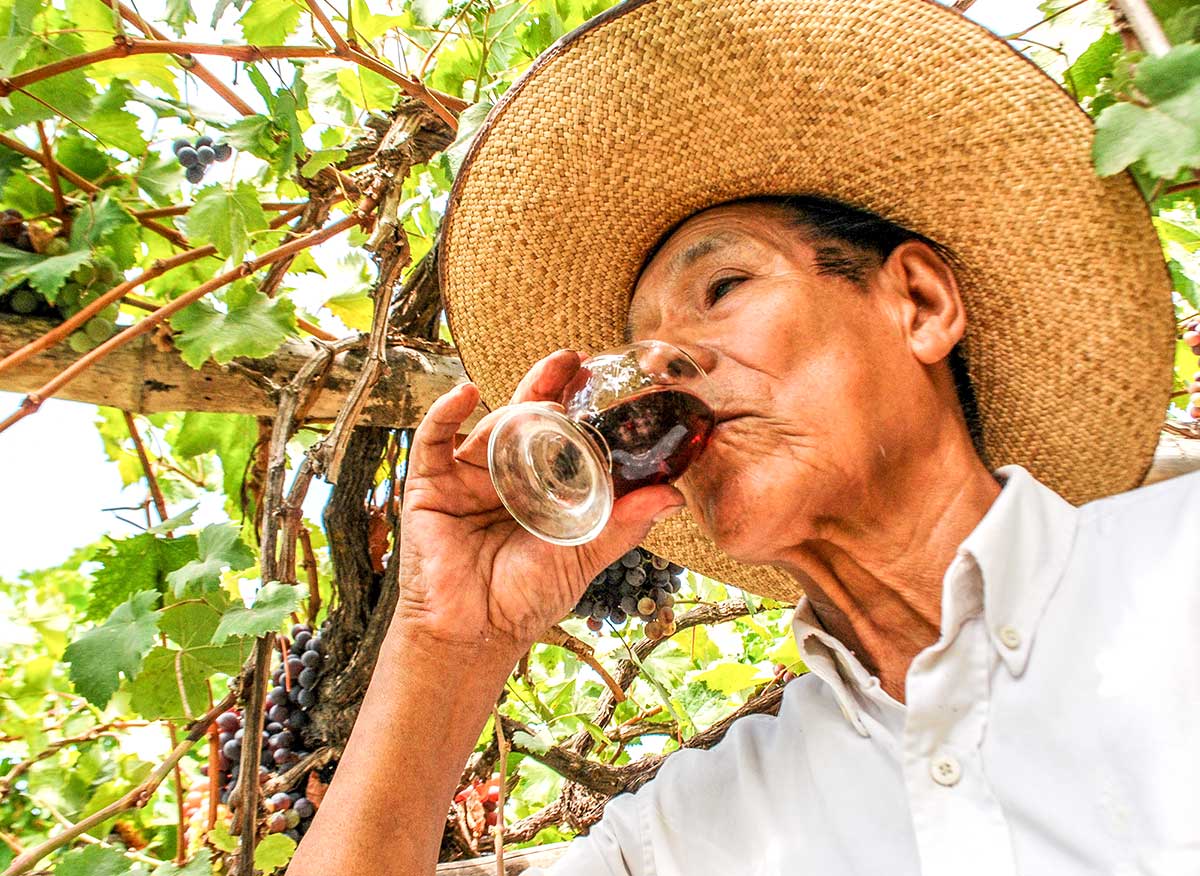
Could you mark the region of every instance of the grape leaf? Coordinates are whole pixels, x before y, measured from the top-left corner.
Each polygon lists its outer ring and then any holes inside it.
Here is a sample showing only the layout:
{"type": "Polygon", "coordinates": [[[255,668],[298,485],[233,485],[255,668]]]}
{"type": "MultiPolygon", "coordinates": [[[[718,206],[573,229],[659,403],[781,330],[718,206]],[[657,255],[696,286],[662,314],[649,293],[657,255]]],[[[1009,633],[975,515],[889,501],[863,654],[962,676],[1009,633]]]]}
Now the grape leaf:
{"type": "Polygon", "coordinates": [[[1161,56],[1145,58],[1138,64],[1134,80],[1136,86],[1151,103],[1148,107],[1124,101],[1105,108],[1097,118],[1093,154],[1096,170],[1102,176],[1110,176],[1136,163],[1152,176],[1171,179],[1185,168],[1200,164],[1200,45],[1182,45],[1161,56]]]}
{"type": "Polygon", "coordinates": [[[1106,32],[1079,55],[1067,71],[1066,79],[1074,86],[1076,97],[1081,98],[1094,96],[1100,81],[1105,77],[1111,75],[1116,58],[1120,55],[1123,45],[1119,35],[1112,32],[1106,32]]]}
{"type": "Polygon", "coordinates": [[[54,869],[54,876],[122,876],[133,873],[144,874],[144,869],[126,857],[116,848],[109,846],[91,845],[65,853],[54,869]]]}
{"type": "Polygon", "coordinates": [[[135,179],[139,189],[147,194],[154,203],[162,205],[169,203],[178,192],[183,176],[183,170],[178,162],[167,159],[153,152],[148,152],[137,171],[135,179]]]}
{"type": "Polygon", "coordinates": [[[225,496],[232,502],[239,499],[247,464],[257,441],[257,426],[254,418],[247,415],[193,412],[187,412],[173,447],[174,454],[187,458],[215,451],[221,463],[225,496]]]}
{"type": "Polygon", "coordinates": [[[278,629],[286,617],[299,606],[301,595],[299,587],[270,581],[257,593],[252,607],[236,605],[224,614],[212,639],[213,644],[220,645],[232,636],[259,636],[278,629]]]}
{"type": "Polygon", "coordinates": [[[373,319],[374,304],[371,298],[364,292],[352,292],[336,295],[327,300],[324,305],[348,327],[356,330],[365,331],[369,330],[373,319]]]}
{"type": "Polygon", "coordinates": [[[242,181],[232,188],[216,185],[203,187],[197,194],[184,222],[184,230],[193,243],[212,243],[222,257],[231,257],[235,261],[241,261],[249,246],[249,233],[267,229],[268,221],[259,201],[258,189],[250,181],[242,181]]]}
{"type": "Polygon", "coordinates": [[[238,21],[246,41],[254,45],[278,45],[284,43],[285,39],[298,26],[301,15],[301,7],[291,0],[253,0],[248,9],[238,21]]]}
{"type": "MultiPolygon", "coordinates": [[[[59,163],[89,180],[96,181],[109,171],[111,164],[106,154],[97,147],[94,141],[78,136],[64,136],[57,140],[55,146],[55,157],[59,163]]],[[[65,178],[61,180],[65,191],[75,188],[73,183],[65,178]]]]}
{"type": "Polygon", "coordinates": [[[300,169],[301,175],[307,178],[312,178],[322,169],[343,160],[349,154],[345,149],[334,148],[314,151],[300,169]]]}
{"type": "MultiPolygon", "coordinates": [[[[0,130],[11,130],[24,124],[53,117],[56,113],[71,119],[87,119],[96,91],[82,70],[73,70],[44,79],[10,95],[7,99],[7,106],[0,106],[0,130]]],[[[52,63],[83,52],[83,43],[75,33],[60,33],[52,37],[42,36],[28,43],[25,53],[15,67],[17,72],[52,63]]]]}
{"type": "Polygon", "coordinates": [[[69,276],[81,265],[91,258],[90,250],[74,250],[55,257],[26,252],[4,244],[0,244],[0,291],[8,289],[26,281],[52,304],[56,300],[58,292],[69,276]]]}
{"type": "Polygon", "coordinates": [[[731,660],[715,662],[703,669],[688,674],[687,678],[688,682],[700,682],[717,691],[727,694],[751,688],[771,680],[772,675],[754,666],[731,660]]]}
{"type": "Polygon", "coordinates": [[[70,665],[69,675],[77,691],[96,706],[103,708],[118,688],[120,673],[132,681],[137,677],[144,655],[154,646],[160,613],[152,608],[161,596],[155,589],[136,593],[132,599],[118,606],[104,623],[85,632],[67,646],[62,659],[70,665]]]}
{"type": "Polygon", "coordinates": [[[211,876],[212,871],[211,852],[205,848],[200,848],[194,855],[191,860],[182,866],[169,862],[164,863],[154,870],[153,876],[211,876]]]}
{"type": "Polygon", "coordinates": [[[443,151],[449,166],[451,177],[456,176],[476,134],[486,118],[492,107],[492,103],[488,101],[481,101],[468,106],[460,115],[458,121],[458,132],[453,143],[443,151]]]}
{"type": "Polygon", "coordinates": [[[224,296],[228,311],[223,313],[204,301],[197,302],[181,311],[170,320],[171,325],[178,333],[175,342],[184,360],[194,368],[200,368],[209,357],[224,365],[239,356],[262,357],[274,352],[286,337],[296,334],[296,317],[292,300],[283,297],[271,299],[249,283],[238,283],[231,287],[224,296]]]}
{"type": "Polygon", "coordinates": [[[121,228],[132,226],[135,220],[119,203],[105,192],[101,192],[95,199],[83,205],[75,212],[71,229],[70,242],[72,250],[96,246],[105,243],[109,243],[109,238],[121,228]]]}
{"type": "Polygon", "coordinates": [[[291,859],[296,848],[296,842],[282,833],[270,834],[258,844],[254,851],[254,868],[265,873],[270,873],[285,866],[291,859]]]}
{"type": "Polygon", "coordinates": [[[165,591],[167,576],[198,557],[197,536],[190,535],[174,538],[162,538],[146,533],[126,539],[111,541],[108,547],[93,558],[102,565],[93,575],[96,584],[91,590],[86,617],[97,620],[107,616],[114,608],[137,592],[145,590],[165,591]]]}
{"type": "Polygon", "coordinates": [[[128,83],[115,79],[100,96],[92,113],[87,122],[87,129],[105,143],[122,150],[132,156],[139,157],[146,153],[147,143],[141,133],[136,116],[124,109],[126,102],[132,99],[132,93],[128,83]]]}
{"type": "Polygon", "coordinates": [[[235,675],[252,652],[253,639],[236,639],[223,646],[206,645],[179,649],[156,647],[145,657],[140,673],[130,686],[130,706],[146,720],[176,719],[193,720],[207,708],[208,680],[217,674],[235,675]]]}
{"type": "Polygon", "coordinates": [[[209,843],[219,850],[226,852],[233,852],[237,850],[240,841],[229,834],[228,828],[223,822],[219,821],[216,826],[206,834],[206,838],[209,843]]]}
{"type": "Polygon", "coordinates": [[[167,575],[167,581],[175,596],[179,597],[189,590],[203,592],[220,589],[220,574],[227,568],[238,571],[248,568],[254,563],[254,555],[250,548],[241,540],[238,525],[230,524],[212,524],[200,532],[198,543],[198,558],[167,575]]]}

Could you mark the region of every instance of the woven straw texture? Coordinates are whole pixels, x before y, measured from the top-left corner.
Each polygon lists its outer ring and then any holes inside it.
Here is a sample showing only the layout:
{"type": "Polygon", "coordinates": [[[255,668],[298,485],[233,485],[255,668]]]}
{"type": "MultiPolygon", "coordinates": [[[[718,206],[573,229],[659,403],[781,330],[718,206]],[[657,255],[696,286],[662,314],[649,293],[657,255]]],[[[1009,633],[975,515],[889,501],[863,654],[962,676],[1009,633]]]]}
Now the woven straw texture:
{"type": "MultiPolygon", "coordinates": [[[[820,194],[863,207],[950,246],[963,260],[958,273],[968,315],[966,358],[979,403],[989,465],[1018,463],[1075,504],[1135,487],[1149,468],[1170,389],[1174,330],[1167,272],[1145,205],[1128,176],[1098,180],[1090,163],[1092,124],[1072,99],[1036,67],[988,31],[931,0],[632,0],[603,14],[553,45],[494,107],[458,175],[443,228],[440,270],[447,311],[465,366],[489,406],[503,404],[532,362],[561,346],[600,350],[620,343],[628,299],[644,255],[664,231],[694,211],[726,200],[758,193],[820,194]]],[[[776,570],[739,565],[711,544],[685,513],[655,528],[645,544],[673,561],[759,594],[792,601],[802,592],[796,581],[776,570]]]]}

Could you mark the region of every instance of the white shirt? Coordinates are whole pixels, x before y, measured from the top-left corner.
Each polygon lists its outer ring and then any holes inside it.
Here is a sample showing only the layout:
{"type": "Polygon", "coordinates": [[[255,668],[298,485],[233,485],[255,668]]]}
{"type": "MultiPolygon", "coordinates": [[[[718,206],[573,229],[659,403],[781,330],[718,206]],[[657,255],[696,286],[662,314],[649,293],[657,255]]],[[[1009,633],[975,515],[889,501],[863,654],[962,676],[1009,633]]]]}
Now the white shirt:
{"type": "Polygon", "coordinates": [[[906,676],[906,706],[891,698],[846,647],[819,627],[806,599],[796,609],[792,628],[810,671],[788,684],[778,716],[745,717],[710,751],[680,750],[641,791],[611,799],[601,820],[548,871],[552,876],[714,874],[864,874],[955,876],[1114,874],[1128,876],[1200,874],[1200,472],[1074,508],[1018,465],[996,471],[1005,487],[944,574],[940,639],[916,655],[906,676]]]}

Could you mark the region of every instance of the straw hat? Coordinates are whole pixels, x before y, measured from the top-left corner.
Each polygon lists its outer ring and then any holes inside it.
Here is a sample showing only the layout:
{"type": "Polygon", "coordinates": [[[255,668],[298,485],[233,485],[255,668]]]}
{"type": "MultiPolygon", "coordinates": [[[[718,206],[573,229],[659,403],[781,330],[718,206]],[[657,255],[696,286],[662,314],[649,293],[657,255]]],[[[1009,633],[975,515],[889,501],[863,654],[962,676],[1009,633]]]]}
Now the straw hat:
{"type": "MultiPolygon", "coordinates": [[[[478,133],[455,182],[442,228],[439,271],[448,317],[466,369],[489,406],[503,405],[530,364],[560,346],[599,350],[619,344],[629,297],[644,255],[664,232],[693,211],[752,194],[819,194],[864,208],[949,246],[963,260],[958,273],[968,319],[965,353],[979,405],[989,466],[1018,463],[1075,504],[1135,487],[1148,471],[1170,392],[1174,330],[1168,273],[1144,203],[1129,176],[1097,179],[1091,161],[1092,124],[1073,99],[1034,65],[989,31],[932,0],[627,0],[560,39],[505,93],[478,133]]],[[[684,513],[654,528],[646,547],[690,568],[759,594],[791,601],[801,593],[796,581],[778,571],[738,564],[716,548],[684,513]]]]}

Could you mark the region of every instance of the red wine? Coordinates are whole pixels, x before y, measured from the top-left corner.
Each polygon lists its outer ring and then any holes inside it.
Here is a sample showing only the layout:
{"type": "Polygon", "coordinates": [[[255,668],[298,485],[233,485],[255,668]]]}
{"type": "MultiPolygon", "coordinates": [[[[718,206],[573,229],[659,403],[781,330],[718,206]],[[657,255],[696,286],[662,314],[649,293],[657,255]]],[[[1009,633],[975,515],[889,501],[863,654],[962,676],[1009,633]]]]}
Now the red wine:
{"type": "Polygon", "coordinates": [[[595,429],[604,437],[611,454],[611,469],[614,486],[614,498],[618,498],[638,488],[670,482],[678,478],[705,448],[715,423],[714,413],[700,398],[686,391],[665,388],[651,390],[625,399],[601,411],[584,415],[580,419],[595,429]]]}

